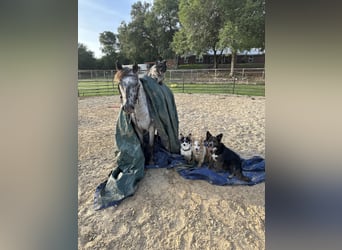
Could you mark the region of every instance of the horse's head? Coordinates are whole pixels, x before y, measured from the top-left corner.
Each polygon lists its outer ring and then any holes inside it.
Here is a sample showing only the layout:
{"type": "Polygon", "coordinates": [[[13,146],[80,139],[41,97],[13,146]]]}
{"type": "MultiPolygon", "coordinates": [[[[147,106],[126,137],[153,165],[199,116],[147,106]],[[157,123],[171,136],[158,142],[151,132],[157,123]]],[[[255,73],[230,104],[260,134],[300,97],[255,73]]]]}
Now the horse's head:
{"type": "Polygon", "coordinates": [[[124,112],[128,113],[129,114],[134,112],[134,107],[137,101],[139,92],[139,88],[140,84],[139,85],[138,69],[138,65],[134,64],[132,69],[125,67],[124,69],[121,64],[117,62],[116,65],[117,73],[115,74],[114,81],[117,81],[119,84],[119,89],[121,93],[122,99],[122,105],[124,112]]]}

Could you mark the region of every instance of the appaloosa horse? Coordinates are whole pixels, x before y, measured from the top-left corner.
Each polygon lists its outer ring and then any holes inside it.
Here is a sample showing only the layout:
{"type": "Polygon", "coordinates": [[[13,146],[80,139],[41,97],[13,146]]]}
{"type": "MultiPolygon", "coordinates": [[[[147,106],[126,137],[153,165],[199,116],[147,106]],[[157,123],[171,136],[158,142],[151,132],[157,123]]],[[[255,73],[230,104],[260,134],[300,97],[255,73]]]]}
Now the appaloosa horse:
{"type": "Polygon", "coordinates": [[[138,136],[142,146],[143,150],[147,155],[145,155],[147,164],[154,164],[153,157],[153,149],[155,132],[155,128],[153,124],[153,121],[149,112],[148,104],[145,92],[141,81],[138,76],[138,65],[134,64],[132,69],[125,67],[124,69],[121,64],[117,62],[116,65],[117,72],[114,78],[115,81],[119,82],[119,90],[121,94],[122,106],[123,111],[129,116],[134,125],[134,128],[138,136]],[[144,135],[147,131],[149,139],[147,149],[144,141],[144,135]]]}

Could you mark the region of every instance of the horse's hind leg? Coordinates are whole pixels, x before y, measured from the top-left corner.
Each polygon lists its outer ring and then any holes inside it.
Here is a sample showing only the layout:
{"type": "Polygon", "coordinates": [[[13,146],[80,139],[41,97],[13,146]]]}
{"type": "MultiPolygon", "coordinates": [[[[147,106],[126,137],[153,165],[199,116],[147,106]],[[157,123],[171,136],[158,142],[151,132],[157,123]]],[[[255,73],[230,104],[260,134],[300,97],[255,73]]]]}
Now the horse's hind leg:
{"type": "Polygon", "coordinates": [[[150,126],[149,129],[149,136],[148,153],[149,157],[148,162],[149,165],[154,165],[154,158],[153,160],[154,152],[153,153],[154,145],[154,141],[155,131],[154,126],[150,126]]]}

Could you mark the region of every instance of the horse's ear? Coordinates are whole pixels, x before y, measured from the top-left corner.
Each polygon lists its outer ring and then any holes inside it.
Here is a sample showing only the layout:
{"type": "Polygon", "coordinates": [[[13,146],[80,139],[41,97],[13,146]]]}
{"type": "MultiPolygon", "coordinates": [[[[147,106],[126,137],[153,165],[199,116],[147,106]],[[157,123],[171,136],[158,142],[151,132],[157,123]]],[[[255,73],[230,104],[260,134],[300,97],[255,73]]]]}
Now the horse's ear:
{"type": "Polygon", "coordinates": [[[137,64],[138,63],[134,63],[133,68],[133,72],[136,73],[137,73],[139,68],[137,64]]]}
{"type": "Polygon", "coordinates": [[[117,60],[116,62],[116,70],[122,70],[123,68],[121,64],[121,62],[120,64],[117,60]]]}

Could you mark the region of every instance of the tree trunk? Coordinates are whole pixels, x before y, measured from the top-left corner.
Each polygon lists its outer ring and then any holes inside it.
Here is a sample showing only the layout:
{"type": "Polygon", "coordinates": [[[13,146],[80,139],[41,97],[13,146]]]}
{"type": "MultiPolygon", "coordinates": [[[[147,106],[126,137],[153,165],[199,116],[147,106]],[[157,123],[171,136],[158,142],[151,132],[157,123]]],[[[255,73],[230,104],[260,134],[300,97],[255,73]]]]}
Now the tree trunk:
{"type": "Polygon", "coordinates": [[[229,76],[232,77],[233,77],[234,73],[235,62],[236,52],[232,51],[231,63],[231,67],[229,76]]]}
{"type": "Polygon", "coordinates": [[[175,59],[175,69],[178,69],[178,64],[179,56],[180,55],[176,54],[175,59]]]}
{"type": "MultiPolygon", "coordinates": [[[[219,56],[219,60],[221,61],[221,64],[223,64],[223,60],[222,55],[223,55],[223,51],[222,49],[219,56]]],[[[219,62],[218,65],[220,64],[219,62]]]]}
{"type": "Polygon", "coordinates": [[[216,50],[214,50],[214,67],[216,70],[217,66],[217,57],[216,50]]]}

